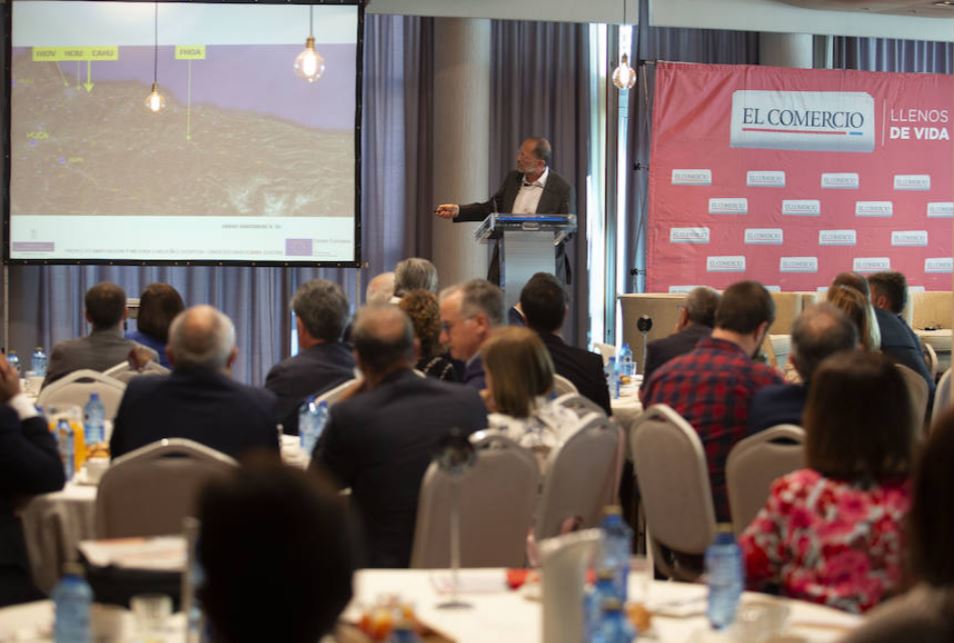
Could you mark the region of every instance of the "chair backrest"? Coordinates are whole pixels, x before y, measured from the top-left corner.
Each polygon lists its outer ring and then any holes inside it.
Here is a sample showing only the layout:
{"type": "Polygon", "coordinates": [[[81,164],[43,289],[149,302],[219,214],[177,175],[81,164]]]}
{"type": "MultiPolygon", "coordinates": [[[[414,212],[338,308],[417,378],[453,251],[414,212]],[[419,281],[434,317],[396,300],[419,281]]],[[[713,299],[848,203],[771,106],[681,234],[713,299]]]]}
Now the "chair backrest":
{"type": "Polygon", "coordinates": [[[342,383],[324,392],[316,398],[316,402],[326,402],[329,407],[338,401],[346,391],[358,381],[358,378],[353,378],[342,383]]]}
{"type": "MultiPolygon", "coordinates": [[[[631,450],[651,543],[656,548],[660,544],[670,549],[687,554],[701,555],[714,538],[716,531],[715,514],[705,453],[697,433],[687,421],[667,405],[652,405],[638,418],[631,429],[631,450]]],[[[695,576],[681,576],[677,569],[667,569],[660,557],[656,556],[656,563],[666,574],[689,581],[695,576]]]]}
{"type": "Polygon", "coordinates": [[[556,398],[553,403],[569,409],[573,411],[581,418],[591,413],[604,413],[603,409],[590,399],[578,393],[566,393],[556,398]]]}
{"type": "MultiPolygon", "coordinates": [[[[489,430],[476,433],[470,438],[477,452],[477,462],[457,480],[460,506],[461,565],[465,567],[522,567],[525,562],[526,538],[531,522],[539,484],[539,470],[533,454],[508,438],[489,430]]],[[[424,476],[420,491],[411,564],[412,568],[446,568],[450,566],[450,518],[454,479],[432,462],[424,476]]]]}
{"type": "Polygon", "coordinates": [[[945,411],[950,407],[952,398],[951,393],[951,370],[949,367],[941,377],[937,384],[932,413],[932,423],[945,411]]]}
{"type": "Polygon", "coordinates": [[[80,369],[69,374],[43,388],[37,399],[37,404],[42,407],[51,404],[74,404],[82,408],[89,400],[90,394],[94,392],[98,393],[104,406],[107,419],[113,419],[118,411],[119,405],[126,388],[125,384],[103,373],[88,369],[80,369]]]}
{"type": "Polygon", "coordinates": [[[566,520],[573,520],[574,528],[585,529],[599,525],[604,507],[609,504],[615,504],[622,467],[624,442],[622,432],[614,422],[601,412],[589,414],[580,421],[580,427],[561,445],[550,452],[547,460],[546,475],[534,530],[536,542],[560,535],[566,520]]]}
{"type": "Polygon", "coordinates": [[[116,459],[102,476],[98,489],[95,509],[97,538],[110,538],[163,535],[181,533],[183,518],[194,515],[197,493],[205,482],[217,475],[225,475],[238,464],[233,458],[193,441],[179,438],[169,438],[147,445],[116,459]]]}
{"type": "Polygon", "coordinates": [[[772,482],[783,475],[804,467],[804,430],[796,425],[782,424],[767,429],[738,442],[729,452],[726,467],[727,488],[735,533],[741,534],[764,505],[769,495],[772,482]]]}
{"type": "Polygon", "coordinates": [[[131,367],[128,361],[123,361],[110,368],[103,372],[103,375],[109,376],[123,383],[127,383],[135,377],[142,376],[168,375],[171,371],[157,362],[149,361],[141,370],[137,370],[131,367]]]}
{"type": "Polygon", "coordinates": [[[929,391],[927,383],[922,376],[908,367],[901,364],[894,365],[900,370],[908,390],[911,402],[912,420],[912,424],[914,435],[921,436],[926,417],[929,395],[929,391]]]}
{"type": "Polygon", "coordinates": [[[939,362],[937,354],[933,346],[922,339],[920,341],[923,356],[929,372],[932,378],[936,378],[939,370],[939,362]]]}
{"type": "Polygon", "coordinates": [[[578,393],[578,390],[574,384],[567,378],[558,374],[554,374],[554,391],[557,396],[561,396],[570,393],[578,393]]]}

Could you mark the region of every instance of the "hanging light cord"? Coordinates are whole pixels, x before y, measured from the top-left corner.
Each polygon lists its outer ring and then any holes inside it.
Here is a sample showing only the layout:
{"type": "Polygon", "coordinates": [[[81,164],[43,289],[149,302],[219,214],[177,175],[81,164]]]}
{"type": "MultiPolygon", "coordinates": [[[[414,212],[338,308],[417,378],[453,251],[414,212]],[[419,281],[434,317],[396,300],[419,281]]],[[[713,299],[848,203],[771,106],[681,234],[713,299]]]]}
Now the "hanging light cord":
{"type": "Polygon", "coordinates": [[[313,28],[313,6],[309,5],[309,37],[314,37],[313,28]]]}
{"type": "Polygon", "coordinates": [[[155,2],[154,23],[154,83],[157,83],[158,59],[158,2],[155,2]]]}

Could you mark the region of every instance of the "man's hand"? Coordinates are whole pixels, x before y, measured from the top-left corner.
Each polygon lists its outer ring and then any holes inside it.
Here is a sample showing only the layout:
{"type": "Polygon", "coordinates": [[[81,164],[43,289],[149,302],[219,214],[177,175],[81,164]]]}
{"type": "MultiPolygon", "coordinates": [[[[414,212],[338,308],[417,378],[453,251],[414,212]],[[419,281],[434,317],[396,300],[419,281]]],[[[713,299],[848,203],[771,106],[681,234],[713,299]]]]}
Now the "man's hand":
{"type": "Polygon", "coordinates": [[[0,355],[0,402],[6,403],[15,396],[20,393],[20,380],[19,375],[15,369],[9,364],[5,356],[0,355]]]}
{"type": "Polygon", "coordinates": [[[149,349],[141,346],[136,346],[131,349],[127,357],[128,362],[131,368],[137,371],[142,371],[152,359],[153,355],[149,349]]]}
{"type": "Polygon", "coordinates": [[[441,204],[435,209],[434,214],[440,218],[451,219],[455,218],[459,215],[460,209],[458,204],[441,204]]]}

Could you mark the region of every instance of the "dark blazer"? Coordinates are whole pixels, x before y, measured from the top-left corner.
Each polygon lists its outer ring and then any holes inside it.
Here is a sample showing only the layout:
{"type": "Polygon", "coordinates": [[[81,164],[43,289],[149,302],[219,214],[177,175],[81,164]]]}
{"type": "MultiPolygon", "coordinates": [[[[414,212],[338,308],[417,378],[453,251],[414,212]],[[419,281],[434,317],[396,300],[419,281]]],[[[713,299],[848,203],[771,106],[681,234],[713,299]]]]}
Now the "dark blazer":
{"type": "Polygon", "coordinates": [[[41,415],[21,422],[14,410],[3,404],[0,408],[0,606],[41,599],[42,595],[33,586],[21,523],[14,512],[15,504],[19,496],[51,492],[61,489],[65,482],[64,471],[53,435],[48,429],[46,421],[41,415]]]}
{"type": "Polygon", "coordinates": [[[478,355],[465,365],[464,371],[460,382],[481,391],[486,388],[484,368],[482,362],[482,358],[478,355]]]}
{"type": "Polygon", "coordinates": [[[329,421],[317,446],[310,467],[327,471],[341,488],[351,487],[351,499],[363,521],[368,549],[369,567],[407,568],[410,560],[420,484],[433,455],[450,428],[457,427],[467,434],[487,427],[486,409],[477,391],[473,388],[420,377],[408,370],[389,375],[377,388],[331,406],[329,421]]]}
{"type": "MultiPolygon", "coordinates": [[[[488,201],[461,205],[460,211],[454,222],[468,222],[481,221],[493,212],[512,213],[514,203],[523,181],[523,174],[515,170],[511,170],[496,193],[488,201]]],[[[570,214],[571,189],[570,184],[550,167],[545,186],[536,210],[536,214],[570,214]]],[[[555,262],[555,275],[565,283],[571,283],[571,271],[565,252],[565,244],[561,243],[556,247],[555,262]]],[[[495,284],[500,284],[499,252],[496,244],[488,273],[488,280],[495,284]]]]}
{"type": "Polygon", "coordinates": [[[164,438],[188,438],[236,458],[257,449],[279,450],[276,415],[276,397],[269,391],[241,384],[220,373],[196,369],[175,369],[171,375],[133,378],[128,384],[116,416],[110,444],[111,456],[115,458],[133,450],[164,438]]]}
{"type": "MultiPolygon", "coordinates": [[[[692,323],[680,331],[666,337],[651,341],[647,345],[646,362],[643,366],[643,378],[641,388],[645,389],[650,378],[657,368],[674,358],[685,354],[693,350],[698,341],[711,335],[712,328],[700,324],[692,323]]],[[[633,356],[638,360],[638,356],[633,356]]]]}
{"type": "Polygon", "coordinates": [[[889,311],[874,307],[875,315],[881,332],[881,348],[882,352],[921,375],[929,386],[929,411],[934,396],[935,384],[926,365],[921,348],[920,339],[901,317],[889,311]]]}
{"type": "MultiPolygon", "coordinates": [[[[130,339],[124,338],[119,328],[107,330],[94,330],[87,336],[76,339],[59,342],[55,344],[50,354],[47,372],[43,387],[76,370],[89,369],[102,372],[126,360],[131,349],[142,345],[130,339]]],[[[153,359],[158,360],[158,355],[152,349],[148,349],[153,355],[153,359]]]]}
{"type": "Polygon", "coordinates": [[[554,363],[556,373],[570,380],[582,395],[602,407],[608,416],[612,414],[610,399],[601,356],[595,353],[566,344],[560,337],[551,333],[538,333],[546,346],[554,363]]]}
{"type": "Polygon", "coordinates": [[[750,435],[779,424],[791,424],[802,426],[802,416],[807,397],[807,387],[801,384],[768,385],[754,394],[750,407],[748,421],[748,431],[750,435]]]}
{"type": "Polygon", "coordinates": [[[298,408],[307,396],[321,393],[355,377],[354,373],[355,363],[350,349],[342,341],[316,345],[282,361],[272,367],[266,378],[265,387],[278,397],[277,412],[286,434],[298,435],[298,408]]]}

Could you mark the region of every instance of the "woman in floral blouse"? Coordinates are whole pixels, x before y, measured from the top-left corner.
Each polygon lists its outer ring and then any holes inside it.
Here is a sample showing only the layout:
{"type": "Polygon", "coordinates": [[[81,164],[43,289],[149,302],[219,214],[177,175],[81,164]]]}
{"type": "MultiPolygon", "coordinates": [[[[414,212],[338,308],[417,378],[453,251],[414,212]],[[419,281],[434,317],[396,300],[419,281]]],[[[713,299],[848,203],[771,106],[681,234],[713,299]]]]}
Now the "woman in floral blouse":
{"type": "Polygon", "coordinates": [[[903,521],[910,504],[910,475],[915,437],[912,432],[907,389],[898,368],[880,354],[855,351],[835,355],[824,362],[813,377],[803,419],[806,432],[806,462],[808,467],[774,481],[768,502],[742,536],[749,588],[757,590],[778,589],[787,596],[820,603],[853,612],[864,612],[898,589],[901,577],[903,542],[903,521]]]}

